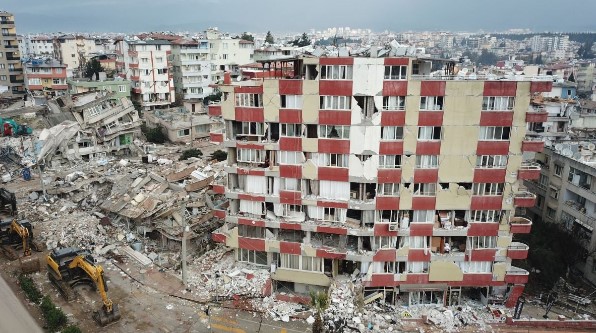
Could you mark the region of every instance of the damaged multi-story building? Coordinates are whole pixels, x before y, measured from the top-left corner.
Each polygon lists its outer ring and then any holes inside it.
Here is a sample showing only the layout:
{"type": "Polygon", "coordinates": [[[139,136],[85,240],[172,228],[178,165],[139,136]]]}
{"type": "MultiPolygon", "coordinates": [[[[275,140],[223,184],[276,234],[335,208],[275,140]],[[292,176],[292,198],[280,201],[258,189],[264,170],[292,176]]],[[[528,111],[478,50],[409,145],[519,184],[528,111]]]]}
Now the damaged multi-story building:
{"type": "Polygon", "coordinates": [[[159,109],[152,111],[145,112],[146,125],[151,128],[160,127],[170,142],[189,143],[197,139],[210,137],[211,123],[210,117],[206,114],[196,114],[191,112],[184,107],[177,107],[179,108],[159,109]]]}
{"type": "Polygon", "coordinates": [[[536,196],[522,188],[522,179],[539,177],[540,169],[523,161],[523,153],[542,151],[544,143],[525,135],[528,123],[545,121],[547,113],[528,110],[532,94],[551,91],[552,77],[518,77],[506,79],[459,71],[455,62],[412,56],[397,56],[386,49],[375,49],[366,57],[329,55],[276,58],[284,70],[276,77],[232,83],[229,76],[219,88],[223,94],[221,103],[208,106],[210,115],[223,117],[226,130],[212,133],[212,141],[221,142],[228,152],[227,183],[214,186],[215,191],[226,194],[230,207],[216,214],[225,217],[226,224],[212,236],[215,240],[235,249],[237,260],[271,268],[275,290],[305,295],[311,291],[328,288],[334,277],[345,273],[362,278],[365,297],[381,297],[391,304],[459,304],[462,293],[479,297],[484,301],[514,305],[524,289],[529,273],[513,264],[511,260],[527,258],[528,246],[512,240],[515,234],[530,233],[532,221],[516,214],[516,207],[534,207],[536,196]]]}
{"type": "Polygon", "coordinates": [[[54,127],[43,130],[39,137],[43,147],[38,155],[39,159],[56,166],[68,161],[73,162],[80,160],[84,161],[103,159],[109,154],[129,154],[134,147],[133,140],[140,131],[141,120],[131,101],[127,98],[113,99],[113,94],[104,90],[79,94],[65,95],[47,102],[51,112],[47,117],[48,121],[54,127]]]}

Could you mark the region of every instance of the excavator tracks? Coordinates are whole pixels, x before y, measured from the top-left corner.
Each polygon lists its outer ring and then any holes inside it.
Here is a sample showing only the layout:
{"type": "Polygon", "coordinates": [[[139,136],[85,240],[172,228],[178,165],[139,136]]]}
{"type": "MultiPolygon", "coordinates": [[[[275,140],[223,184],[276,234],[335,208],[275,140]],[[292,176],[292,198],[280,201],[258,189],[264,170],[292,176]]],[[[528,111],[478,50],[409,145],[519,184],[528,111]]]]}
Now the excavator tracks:
{"type": "Polygon", "coordinates": [[[2,244],[1,249],[3,253],[9,260],[13,261],[19,258],[19,254],[18,253],[12,246],[8,245],[3,245],[2,244]]]}
{"type": "Polygon", "coordinates": [[[72,288],[69,283],[63,281],[56,278],[56,276],[50,272],[48,272],[48,277],[51,282],[59,291],[65,299],[68,303],[76,298],[76,296],[75,292],[72,288]]]}

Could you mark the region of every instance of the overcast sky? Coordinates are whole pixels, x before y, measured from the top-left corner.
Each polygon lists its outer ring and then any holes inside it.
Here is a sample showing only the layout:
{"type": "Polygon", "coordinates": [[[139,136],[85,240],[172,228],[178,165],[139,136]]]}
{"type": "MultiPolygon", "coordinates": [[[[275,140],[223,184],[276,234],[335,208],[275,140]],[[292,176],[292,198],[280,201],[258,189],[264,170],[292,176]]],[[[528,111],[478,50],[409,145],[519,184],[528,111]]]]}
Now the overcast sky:
{"type": "Polygon", "coordinates": [[[596,31],[596,21],[592,18],[596,10],[596,0],[375,0],[147,0],[1,0],[0,9],[14,13],[18,33],[54,32],[132,32],[169,30],[174,31],[201,31],[208,27],[218,26],[220,30],[232,32],[248,31],[253,32],[298,32],[331,27],[346,26],[354,28],[369,28],[375,31],[441,30],[458,31],[500,31],[512,28],[527,28],[533,31],[596,31]]]}

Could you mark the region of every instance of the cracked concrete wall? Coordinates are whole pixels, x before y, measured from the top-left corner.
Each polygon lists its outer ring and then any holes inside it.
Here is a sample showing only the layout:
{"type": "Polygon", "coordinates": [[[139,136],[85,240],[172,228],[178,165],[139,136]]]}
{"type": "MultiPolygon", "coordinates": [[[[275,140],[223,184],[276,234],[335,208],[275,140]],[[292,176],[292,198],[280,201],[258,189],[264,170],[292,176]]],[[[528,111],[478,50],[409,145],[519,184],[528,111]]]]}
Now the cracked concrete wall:
{"type": "Polygon", "coordinates": [[[463,273],[459,266],[453,262],[443,261],[435,261],[430,263],[429,268],[429,281],[463,281],[463,273]]]}
{"type": "Polygon", "coordinates": [[[265,122],[279,122],[279,110],[281,106],[281,102],[279,92],[279,85],[278,80],[263,80],[263,96],[264,118],[265,122]]]}

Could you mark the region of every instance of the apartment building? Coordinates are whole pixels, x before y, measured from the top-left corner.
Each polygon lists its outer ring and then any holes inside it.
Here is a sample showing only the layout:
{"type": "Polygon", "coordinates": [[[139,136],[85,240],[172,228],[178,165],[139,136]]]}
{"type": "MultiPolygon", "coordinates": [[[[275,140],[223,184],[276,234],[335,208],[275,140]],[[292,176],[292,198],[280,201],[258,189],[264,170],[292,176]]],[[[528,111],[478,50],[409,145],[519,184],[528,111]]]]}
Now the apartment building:
{"type": "Polygon", "coordinates": [[[25,64],[25,78],[26,88],[35,96],[55,97],[65,94],[68,90],[68,86],[66,81],[67,75],[67,66],[53,59],[33,59],[25,64]]]}
{"type": "Polygon", "coordinates": [[[96,48],[95,39],[90,37],[79,35],[64,35],[55,38],[54,42],[55,58],[67,66],[68,70],[72,74],[68,76],[71,77],[76,73],[83,72],[87,56],[92,53],[96,52],[96,48]]]}
{"type": "Polygon", "coordinates": [[[203,110],[202,103],[202,99],[212,93],[211,83],[211,71],[209,57],[209,42],[206,38],[198,39],[188,39],[184,38],[172,42],[172,49],[171,60],[173,68],[174,82],[176,93],[176,98],[182,100],[187,108],[193,112],[198,112],[203,110]]]}
{"type": "Polygon", "coordinates": [[[113,80],[104,80],[96,81],[82,80],[76,79],[78,80],[68,79],[67,82],[69,89],[70,93],[74,94],[78,94],[95,91],[105,91],[115,93],[111,95],[113,99],[119,99],[123,97],[130,98],[131,94],[130,89],[131,82],[121,78],[117,78],[113,80]]]}
{"type": "Polygon", "coordinates": [[[175,94],[170,60],[171,50],[171,42],[164,40],[116,40],[115,53],[117,54],[116,65],[117,70],[121,76],[131,81],[132,96],[132,100],[141,105],[143,110],[148,110],[166,107],[175,102],[175,94]]]}
{"type": "Polygon", "coordinates": [[[544,122],[546,113],[529,109],[531,95],[552,90],[552,81],[512,80],[487,80],[480,76],[467,80],[457,80],[453,63],[446,63],[440,71],[432,72],[433,61],[426,58],[404,57],[371,58],[370,57],[298,57],[292,60],[296,80],[282,76],[234,83],[227,77],[219,88],[223,94],[221,105],[209,105],[209,115],[223,117],[226,130],[210,134],[212,141],[221,142],[228,152],[227,183],[213,186],[215,191],[226,195],[229,201],[228,210],[216,212],[227,223],[213,234],[213,239],[235,249],[238,261],[271,268],[274,290],[301,295],[329,287],[334,276],[349,274],[362,278],[365,296],[380,294],[388,303],[403,305],[428,304],[459,304],[462,294],[480,296],[484,302],[500,302],[513,307],[528,280],[528,272],[514,265],[511,260],[527,258],[528,245],[512,241],[514,234],[530,232],[533,221],[515,214],[516,207],[533,207],[537,197],[521,187],[521,180],[538,178],[540,169],[523,161],[523,153],[541,151],[544,143],[525,135],[528,122],[544,122]]]}
{"type": "Polygon", "coordinates": [[[239,65],[244,65],[253,62],[254,43],[249,41],[233,38],[229,34],[221,32],[215,29],[210,29],[206,31],[206,36],[209,42],[209,58],[211,65],[211,79],[214,83],[223,80],[224,72],[230,72],[233,77],[240,76],[239,65]]]}
{"type": "Polygon", "coordinates": [[[0,11],[0,94],[7,94],[13,96],[18,96],[24,94],[24,78],[15,26],[15,22],[14,15],[5,11],[0,11]]]}

